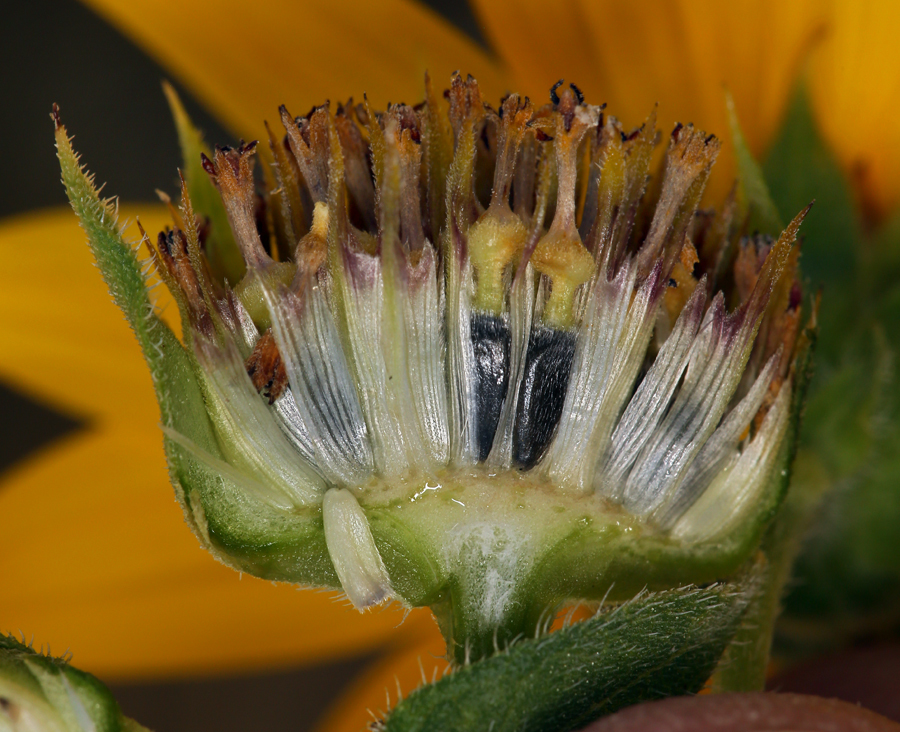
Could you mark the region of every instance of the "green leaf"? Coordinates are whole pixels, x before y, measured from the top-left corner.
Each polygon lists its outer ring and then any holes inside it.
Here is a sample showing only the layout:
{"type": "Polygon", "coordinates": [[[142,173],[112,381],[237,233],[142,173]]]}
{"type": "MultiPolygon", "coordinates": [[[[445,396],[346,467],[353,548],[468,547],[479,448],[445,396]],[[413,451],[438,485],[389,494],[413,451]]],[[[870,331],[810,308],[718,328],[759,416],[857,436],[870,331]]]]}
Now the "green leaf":
{"type": "Polygon", "coordinates": [[[138,732],[145,729],[132,720],[124,718],[118,704],[104,685],[92,675],[71,667],[66,660],[44,655],[9,636],[0,634],[0,727],[7,729],[5,722],[12,722],[12,729],[35,729],[65,732],[138,732]]]}
{"type": "MultiPolygon", "coordinates": [[[[785,228],[778,210],[770,195],[761,169],[748,147],[738,120],[733,98],[730,93],[726,92],[726,105],[731,134],[738,167],[738,202],[739,208],[744,217],[749,217],[749,230],[777,237],[785,228]]],[[[796,209],[784,209],[802,211],[802,206],[796,209]]]]}
{"type": "Polygon", "coordinates": [[[435,683],[421,687],[400,702],[379,727],[385,732],[490,730],[494,732],[561,732],[577,729],[600,716],[641,701],[699,691],[738,624],[755,580],[753,575],[745,575],[744,582],[713,586],[705,589],[683,588],[652,594],[642,594],[631,601],[541,638],[520,641],[490,658],[463,667],[435,683]]]}

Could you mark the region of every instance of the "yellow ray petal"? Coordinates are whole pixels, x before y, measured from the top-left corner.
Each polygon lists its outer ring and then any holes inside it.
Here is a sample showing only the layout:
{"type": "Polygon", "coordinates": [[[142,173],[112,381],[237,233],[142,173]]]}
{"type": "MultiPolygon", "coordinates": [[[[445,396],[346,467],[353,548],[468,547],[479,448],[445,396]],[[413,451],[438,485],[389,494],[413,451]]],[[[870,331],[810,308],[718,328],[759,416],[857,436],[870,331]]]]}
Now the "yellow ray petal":
{"type": "Polygon", "coordinates": [[[389,707],[397,703],[399,690],[405,696],[423,683],[423,678],[430,682],[434,678],[440,678],[448,668],[443,640],[434,623],[432,628],[423,625],[418,634],[411,632],[395,645],[389,654],[375,663],[350,686],[332,707],[316,728],[316,732],[359,732],[389,707]]]}
{"type": "MultiPolygon", "coordinates": [[[[70,208],[60,208],[9,219],[0,224],[0,256],[4,264],[5,283],[0,290],[0,379],[40,400],[52,402],[59,410],[90,420],[129,418],[137,423],[155,425],[159,417],[149,375],[136,340],[109,295],[87,245],[85,236],[70,208]]],[[[158,232],[168,220],[163,207],[148,206],[140,209],[122,208],[121,221],[139,216],[148,232],[158,232]]],[[[154,292],[165,317],[177,331],[178,313],[167,291],[158,287],[154,292]]],[[[134,227],[129,228],[131,239],[137,239],[134,227]]]]}
{"type": "Polygon", "coordinates": [[[835,151],[842,166],[854,184],[864,213],[875,224],[900,205],[900,45],[900,6],[892,0],[836,0],[830,4],[833,21],[825,38],[813,55],[810,72],[810,88],[813,106],[823,136],[835,151]]]}
{"type": "MultiPolygon", "coordinates": [[[[593,102],[608,101],[610,113],[619,117],[628,127],[640,124],[657,101],[663,130],[677,122],[691,122],[729,141],[723,87],[730,88],[751,150],[759,156],[772,140],[782,118],[800,65],[824,22],[824,14],[815,0],[799,0],[787,3],[776,0],[651,0],[634,4],[612,0],[581,0],[549,6],[536,0],[475,0],[474,5],[490,39],[511,69],[516,87],[543,101],[551,84],[561,77],[576,82],[593,102]]],[[[734,174],[734,157],[727,143],[710,181],[712,196],[720,196],[731,187],[734,174]]]]}
{"type": "Polygon", "coordinates": [[[160,3],[153,0],[85,0],[87,4],[142,46],[236,132],[252,140],[263,135],[262,120],[276,118],[278,105],[284,103],[296,114],[304,113],[311,105],[366,94],[378,107],[389,101],[415,103],[424,97],[423,74],[427,70],[442,84],[456,68],[476,75],[490,99],[506,90],[495,63],[474,44],[426,8],[409,0],[305,2],[294,0],[270,0],[249,6],[241,0],[187,0],[175,3],[160,3]]]}
{"type": "Polygon", "coordinates": [[[404,611],[396,606],[363,615],[332,595],[259,581],[216,563],[189,533],[168,483],[158,434],[124,429],[76,433],[21,464],[0,481],[0,513],[4,518],[0,541],[0,575],[3,579],[0,603],[0,629],[32,635],[38,643],[49,643],[56,653],[72,649],[80,667],[110,679],[186,676],[318,661],[368,651],[395,635],[417,634],[434,624],[427,611],[412,612],[403,624],[404,611]]]}

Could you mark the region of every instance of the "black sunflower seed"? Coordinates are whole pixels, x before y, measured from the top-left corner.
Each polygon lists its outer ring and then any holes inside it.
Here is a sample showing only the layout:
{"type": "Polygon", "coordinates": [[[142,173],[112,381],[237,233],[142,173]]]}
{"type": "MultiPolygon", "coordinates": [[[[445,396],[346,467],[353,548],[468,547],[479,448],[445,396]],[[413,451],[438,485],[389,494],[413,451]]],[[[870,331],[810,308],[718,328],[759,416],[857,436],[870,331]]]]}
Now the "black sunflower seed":
{"type": "Polygon", "coordinates": [[[513,459],[516,465],[523,469],[530,469],[540,461],[552,438],[560,418],[565,399],[575,352],[575,331],[538,326],[531,330],[526,358],[525,369],[518,397],[513,443],[513,459]]]}
{"type": "Polygon", "coordinates": [[[475,392],[477,409],[476,420],[476,439],[479,461],[484,461],[489,455],[500,417],[502,406],[508,390],[511,336],[507,317],[485,313],[473,313],[470,322],[470,335],[475,358],[475,392]]]}

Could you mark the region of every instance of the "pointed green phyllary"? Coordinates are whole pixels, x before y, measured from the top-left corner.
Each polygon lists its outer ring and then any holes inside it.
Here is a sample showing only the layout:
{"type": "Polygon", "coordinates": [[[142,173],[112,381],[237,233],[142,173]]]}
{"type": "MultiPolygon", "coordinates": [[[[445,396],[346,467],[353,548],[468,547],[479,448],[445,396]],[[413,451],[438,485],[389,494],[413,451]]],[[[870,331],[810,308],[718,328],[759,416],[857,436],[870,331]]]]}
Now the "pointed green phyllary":
{"type": "MultiPolygon", "coordinates": [[[[823,487],[810,484],[806,474],[810,468],[808,461],[801,460],[801,475],[763,538],[761,549],[766,562],[760,570],[759,590],[749,604],[744,621],[727,649],[713,678],[713,688],[718,691],[752,691],[762,689],[765,684],[775,623],[781,609],[781,603],[794,561],[823,487]]],[[[734,146],[737,152],[739,177],[739,203],[748,219],[748,226],[765,235],[756,241],[770,241],[772,233],[781,230],[781,219],[759,165],[749,152],[738,122],[732,98],[729,94],[726,99],[734,146]]],[[[818,341],[818,330],[809,330],[803,337],[808,340],[801,355],[794,364],[795,373],[802,374],[795,399],[796,419],[790,424],[792,453],[787,462],[786,482],[790,475],[799,436],[799,410],[803,407],[812,372],[812,353],[818,341]]],[[[816,305],[816,316],[821,312],[816,305]]]]}
{"type": "Polygon", "coordinates": [[[817,216],[811,218],[803,257],[804,273],[823,291],[816,373],[812,382],[798,457],[798,488],[826,494],[800,552],[784,602],[785,612],[779,626],[784,648],[791,653],[819,650],[895,629],[900,621],[900,482],[897,478],[900,453],[900,389],[897,382],[898,344],[900,340],[900,221],[889,222],[877,231],[867,225],[854,205],[850,184],[816,128],[806,89],[801,86],[795,93],[783,127],[763,168],[774,199],[783,210],[815,195],[817,216]]]}
{"type": "Polygon", "coordinates": [[[175,123],[183,160],[183,174],[195,212],[208,222],[205,245],[205,251],[213,274],[235,285],[244,277],[246,267],[231,230],[222,200],[203,168],[200,156],[204,154],[212,158],[212,153],[204,141],[202,133],[193,124],[176,91],[168,82],[163,82],[163,89],[169,104],[175,123]]]}
{"type": "Polygon", "coordinates": [[[748,217],[748,232],[756,231],[768,235],[776,235],[784,228],[781,217],[770,194],[760,166],[750,151],[741,129],[733,98],[730,93],[726,93],[726,106],[734,150],[737,159],[739,204],[744,215],[748,217]]]}
{"type": "Polygon", "coordinates": [[[9,636],[0,635],[0,730],[14,732],[147,732],[145,728],[134,721],[123,716],[118,704],[109,691],[98,679],[69,665],[68,660],[43,654],[9,636]]]}
{"type": "Polygon", "coordinates": [[[281,571],[273,567],[273,555],[292,567],[295,580],[314,585],[334,585],[337,581],[327,554],[319,510],[300,513],[289,522],[263,501],[247,499],[247,495],[267,491],[267,486],[260,486],[228,464],[227,450],[235,443],[217,437],[209,387],[193,352],[184,347],[155,311],[147,288],[147,269],[151,263],[139,261],[136,246],[123,241],[114,203],[100,198],[92,178],[83,170],[58,113],[54,110],[56,139],[64,186],[108,288],[136,335],[149,367],[160,408],[170,475],[189,526],[207,548],[226,563],[261,576],[278,578],[281,571]]]}

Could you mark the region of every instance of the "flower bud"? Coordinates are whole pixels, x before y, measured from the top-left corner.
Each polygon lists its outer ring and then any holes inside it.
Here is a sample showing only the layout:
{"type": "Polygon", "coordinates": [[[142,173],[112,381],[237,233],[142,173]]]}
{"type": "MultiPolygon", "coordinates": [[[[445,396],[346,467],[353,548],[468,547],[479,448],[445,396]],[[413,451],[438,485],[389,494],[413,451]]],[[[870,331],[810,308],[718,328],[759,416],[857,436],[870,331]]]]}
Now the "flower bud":
{"type": "Polygon", "coordinates": [[[454,76],[444,104],[428,83],[423,105],[317,107],[301,119],[280,108],[284,138],[268,132],[272,161],[269,188],[257,192],[252,163],[256,143],[217,149],[202,164],[219,192],[233,240],[247,270],[237,283],[208,261],[203,234],[186,186],[173,228],[161,234],[147,263],[122,241],[112,213],[82,171],[57,116],[57,138],[64,181],[110,289],[139,336],[159,398],[171,476],[191,529],[219,559],[263,578],[342,589],[360,610],[389,599],[433,607],[457,662],[491,654],[519,635],[533,635],[562,602],[626,598],[645,587],[660,590],[729,578],[751,556],[784,495],[805,379],[809,339],[801,329],[795,241],[804,210],[775,242],[741,242],[742,220],[697,210],[720,144],[716,138],[687,125],[674,128],[660,172],[647,182],[656,133],[656,111],[633,133],[584,99],[577,87],[554,88],[545,107],[509,95],[496,113],[483,103],[476,80],[454,76]],[[183,344],[158,320],[147,291],[148,268],[172,290],[183,317],[183,344]]]}

